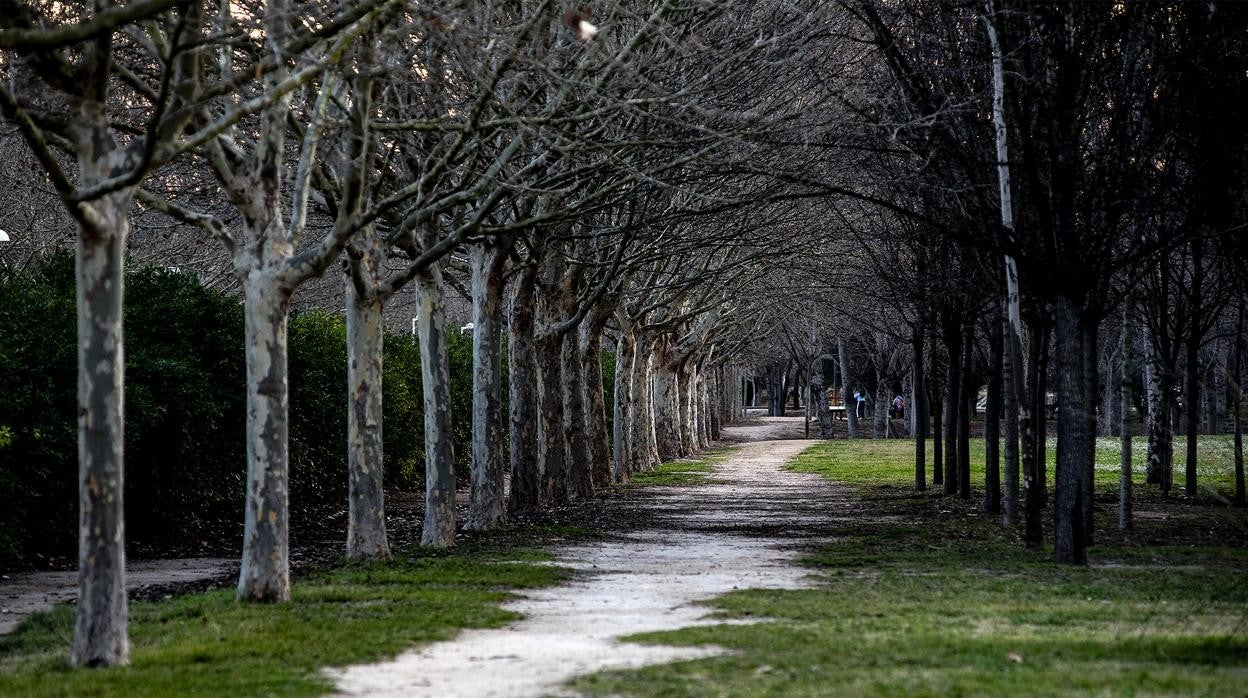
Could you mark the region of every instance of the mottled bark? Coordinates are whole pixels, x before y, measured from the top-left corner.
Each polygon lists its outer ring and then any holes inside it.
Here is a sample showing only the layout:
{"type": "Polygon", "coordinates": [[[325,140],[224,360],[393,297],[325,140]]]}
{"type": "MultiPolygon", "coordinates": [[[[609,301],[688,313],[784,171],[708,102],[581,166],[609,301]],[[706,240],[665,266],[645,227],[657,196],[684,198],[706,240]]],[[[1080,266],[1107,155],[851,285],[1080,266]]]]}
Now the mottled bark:
{"type": "Polygon", "coordinates": [[[568,476],[565,458],[566,454],[564,415],[564,403],[562,387],[562,353],[565,342],[563,334],[545,334],[536,340],[536,362],[540,379],[541,407],[539,427],[540,438],[541,490],[544,500],[552,506],[565,506],[569,501],[568,476]]]}
{"type": "Polygon", "coordinates": [[[660,459],[679,458],[682,454],[680,427],[681,423],[679,404],[679,387],[676,372],[666,365],[660,358],[656,357],[655,362],[657,364],[653,373],[653,396],[654,426],[660,459]]]}
{"type": "Polygon", "coordinates": [[[581,498],[591,497],[593,493],[593,483],[587,435],[588,428],[584,398],[585,377],[575,336],[568,336],[563,343],[561,358],[561,382],[564,407],[565,465],[567,473],[567,485],[570,495],[581,498]]]}
{"type": "Polygon", "coordinates": [[[237,592],[240,599],[260,602],[287,601],[290,593],[288,530],[288,486],[289,482],[287,349],[288,293],[270,269],[259,267],[251,271],[244,280],[245,316],[245,347],[247,354],[247,485],[242,562],[237,592]]]}
{"type": "Polygon", "coordinates": [[[124,509],[124,356],[123,331],[124,259],[128,231],[129,193],[108,196],[93,205],[93,225],[80,225],[77,241],[76,272],[78,396],[79,528],[78,591],[71,659],[74,666],[91,667],[122,665],[129,663],[128,612],[125,582],[124,509]]]}
{"type": "Polygon", "coordinates": [[[454,545],[456,528],[456,509],[454,463],[452,445],[451,402],[444,306],[444,285],[440,266],[435,264],[416,277],[417,326],[421,357],[421,362],[426,460],[426,506],[420,545],[428,547],[449,547],[454,545]]]}
{"type": "Polygon", "coordinates": [[[610,450],[612,435],[608,434],[602,361],[602,336],[606,315],[600,314],[589,317],[582,327],[578,342],[581,363],[584,367],[584,381],[583,390],[586,415],[588,459],[593,484],[598,487],[605,487],[611,484],[613,465],[610,450]]]}
{"type": "Polygon", "coordinates": [[[465,526],[466,530],[486,530],[505,524],[504,490],[505,474],[504,417],[502,409],[501,353],[503,276],[506,260],[503,248],[492,245],[477,244],[471,247],[473,347],[472,460],[469,504],[465,526]]]}
{"type": "Polygon", "coordinates": [[[521,274],[511,306],[509,322],[509,438],[510,478],[509,509],[512,516],[529,515],[539,510],[541,503],[541,476],[539,452],[538,413],[539,396],[534,337],[535,314],[533,293],[536,279],[536,267],[528,266],[521,274]]]}
{"type": "Polygon", "coordinates": [[[383,406],[382,402],[383,346],[382,301],[375,295],[360,295],[349,277],[346,284],[347,305],[348,393],[348,469],[349,495],[347,557],[351,559],[385,559],[390,557],[385,520],[383,477],[383,406]]]}

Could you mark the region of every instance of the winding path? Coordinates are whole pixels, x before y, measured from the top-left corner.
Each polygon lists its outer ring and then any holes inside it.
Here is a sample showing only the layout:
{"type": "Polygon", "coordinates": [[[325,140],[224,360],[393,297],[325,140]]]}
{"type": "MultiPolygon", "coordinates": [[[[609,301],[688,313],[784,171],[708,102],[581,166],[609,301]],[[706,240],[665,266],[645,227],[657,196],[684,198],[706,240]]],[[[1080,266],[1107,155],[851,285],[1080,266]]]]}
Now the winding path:
{"type": "Polygon", "coordinates": [[[524,615],[523,620],[499,629],[465,631],[453,640],[422,647],[385,662],[328,671],[343,696],[541,696],[560,692],[560,687],[572,678],[603,669],[633,667],[716,654],[715,648],[666,647],[619,642],[619,636],[712,623],[695,603],[738,588],[794,588],[806,585],[805,572],[794,563],[802,549],[824,535],[844,501],[836,487],[818,476],[784,471],[783,464],[815,441],[778,439],[799,434],[800,419],[766,418],[724,431],[726,439],[744,441],[727,459],[716,465],[712,483],[693,487],[653,488],[621,505],[635,507],[625,518],[645,523],[643,529],[623,533],[606,541],[553,549],[556,564],[584,572],[566,584],[526,593],[504,606],[524,615]]]}

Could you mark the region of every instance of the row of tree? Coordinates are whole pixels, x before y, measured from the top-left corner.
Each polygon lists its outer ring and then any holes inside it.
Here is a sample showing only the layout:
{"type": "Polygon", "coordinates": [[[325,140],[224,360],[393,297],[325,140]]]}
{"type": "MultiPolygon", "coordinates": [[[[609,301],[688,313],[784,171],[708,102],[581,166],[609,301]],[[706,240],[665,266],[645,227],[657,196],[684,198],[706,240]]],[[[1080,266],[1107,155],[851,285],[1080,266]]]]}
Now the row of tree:
{"type": "Polygon", "coordinates": [[[127,662],[123,502],[123,267],[128,253],[180,236],[192,247],[214,239],[244,301],[247,400],[245,529],[238,597],[252,602],[290,599],[287,321],[294,294],[342,259],[348,343],[349,558],[387,558],[382,469],[381,357],[385,303],[406,287],[414,289],[425,419],[426,507],[421,544],[452,546],[457,529],[445,315],[448,290],[460,290],[471,302],[473,342],[472,470],[466,528],[481,529],[592,493],[595,488],[706,444],[739,405],[734,358],[765,321],[765,304],[751,297],[750,282],[767,266],[804,248],[785,202],[792,190],[771,175],[767,144],[795,131],[814,79],[797,71],[821,36],[811,9],[775,2],[614,3],[583,10],[544,1],[432,6],[389,0],[353,3],[141,1],[0,2],[4,113],[76,226],[80,485],[80,588],[72,662],[85,667],[127,662]],[[614,405],[606,406],[600,362],[605,340],[617,352],[614,405]],[[508,386],[501,380],[506,345],[508,386]]]}

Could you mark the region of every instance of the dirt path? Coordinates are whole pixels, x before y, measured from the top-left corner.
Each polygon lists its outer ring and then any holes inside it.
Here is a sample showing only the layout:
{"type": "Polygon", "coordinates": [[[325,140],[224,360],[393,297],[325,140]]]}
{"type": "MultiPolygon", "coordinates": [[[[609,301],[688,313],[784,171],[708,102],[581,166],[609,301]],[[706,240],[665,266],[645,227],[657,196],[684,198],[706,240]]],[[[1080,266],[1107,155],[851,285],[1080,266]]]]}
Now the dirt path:
{"type": "Polygon", "coordinates": [[[628,520],[646,520],[646,529],[622,534],[610,541],[555,549],[556,564],[587,572],[566,585],[527,593],[505,607],[523,614],[525,619],[501,629],[466,631],[455,639],[402,654],[391,661],[329,671],[343,694],[369,696],[541,696],[560,692],[560,686],[574,677],[604,669],[640,666],[714,654],[715,648],[657,647],[618,642],[621,635],[717,622],[704,619],[705,609],[691,604],[739,588],[793,588],[805,585],[805,571],[793,563],[801,549],[822,535],[842,501],[837,489],[818,476],[785,472],[782,465],[814,441],[772,440],[801,434],[801,418],[766,418],[727,431],[726,438],[743,442],[732,456],[717,466],[713,484],[691,487],[652,489],[632,500],[628,520]]]}
{"type": "MultiPolygon", "coordinates": [[[[8,633],[15,629],[22,619],[35,612],[48,609],[57,604],[77,599],[77,571],[51,571],[10,574],[0,577],[0,635],[8,633]]],[[[128,562],[126,568],[126,582],[131,598],[168,587],[173,588],[228,576],[237,573],[237,561],[213,558],[183,558],[185,559],[143,560],[128,562]]]]}

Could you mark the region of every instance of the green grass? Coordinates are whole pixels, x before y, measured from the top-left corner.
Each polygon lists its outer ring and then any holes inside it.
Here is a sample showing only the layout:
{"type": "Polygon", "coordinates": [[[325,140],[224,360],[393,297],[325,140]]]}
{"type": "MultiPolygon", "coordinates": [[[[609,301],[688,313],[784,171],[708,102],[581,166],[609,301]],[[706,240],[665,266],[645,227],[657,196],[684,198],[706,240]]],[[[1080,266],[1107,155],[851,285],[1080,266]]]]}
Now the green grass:
{"type": "Polygon", "coordinates": [[[708,475],[714,471],[714,464],[726,458],[736,448],[731,446],[710,449],[701,453],[699,459],[677,459],[660,464],[650,471],[644,471],[634,474],[624,486],[628,487],[649,486],[684,486],[702,484],[712,481],[708,475]]]}
{"type": "MultiPolygon", "coordinates": [[[[914,441],[905,439],[857,439],[826,442],[805,451],[794,462],[793,469],[805,472],[817,472],[837,481],[856,486],[907,484],[914,481],[914,441]]],[[[1203,496],[1216,498],[1232,496],[1234,489],[1233,439],[1229,436],[1201,436],[1198,440],[1197,475],[1203,496]]],[[[1099,437],[1096,441],[1095,471],[1098,491],[1117,490],[1120,470],[1121,444],[1118,437],[1099,437]]],[[[1147,438],[1136,436],[1132,443],[1133,481],[1142,486],[1144,481],[1147,438]]],[[[984,476],[984,438],[971,439],[971,463],[972,481],[981,489],[984,476]]],[[[1175,437],[1175,486],[1181,488],[1185,458],[1186,438],[1175,437]]],[[[1050,437],[1046,446],[1047,476],[1051,486],[1055,474],[1056,440],[1050,437]]],[[[932,481],[933,449],[929,440],[927,452],[928,484],[932,481]]]]}
{"type": "Polygon", "coordinates": [[[333,689],[318,669],[376,660],[394,655],[417,644],[447,639],[463,628],[499,627],[518,616],[499,607],[511,590],[552,585],[565,575],[560,569],[543,563],[548,557],[532,549],[511,549],[505,540],[486,541],[452,553],[420,553],[384,564],[346,565],[295,581],[290,604],[260,605],[237,604],[228,590],[199,593],[160,602],[131,604],[132,666],[99,670],[71,670],[67,665],[74,610],[66,605],[30,618],[13,634],[0,638],[0,695],[9,696],[240,696],[261,695],[290,696],[321,695],[333,689]]]}
{"type": "MultiPolygon", "coordinates": [[[[823,443],[804,452],[791,466],[849,484],[850,508],[850,518],[829,542],[806,557],[817,584],[804,590],[741,590],[708,602],[717,618],[756,620],[755,625],[721,624],[634,636],[636,642],[681,645],[715,645],[731,651],[723,656],[592,675],[575,681],[574,687],[590,695],[701,696],[1185,695],[1242,696],[1248,683],[1248,553],[1242,543],[1247,522],[1242,512],[1196,519],[1202,525],[1222,526],[1228,542],[1193,545],[1183,537],[1192,523],[1175,515],[1136,539],[1105,535],[1112,542],[1094,547],[1090,567],[1055,565],[1047,552],[1021,547],[1016,533],[977,513],[977,503],[913,492],[912,441],[865,441],[823,443]]],[[[1117,474],[1097,472],[1107,487],[1117,474]]]]}

